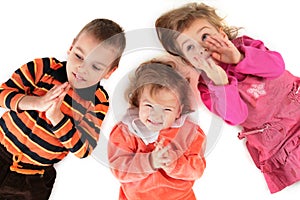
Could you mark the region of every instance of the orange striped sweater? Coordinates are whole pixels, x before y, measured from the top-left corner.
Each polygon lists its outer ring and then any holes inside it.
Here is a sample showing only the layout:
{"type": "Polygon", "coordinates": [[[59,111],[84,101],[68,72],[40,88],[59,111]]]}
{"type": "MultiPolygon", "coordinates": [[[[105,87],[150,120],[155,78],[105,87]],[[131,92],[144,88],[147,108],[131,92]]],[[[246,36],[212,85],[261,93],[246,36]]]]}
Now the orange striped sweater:
{"type": "Polygon", "coordinates": [[[39,96],[43,95],[55,85],[61,84],[67,81],[66,66],[66,62],[61,62],[54,58],[38,58],[22,66],[14,72],[11,78],[1,85],[0,90],[0,106],[8,109],[0,119],[0,141],[12,155],[22,155],[21,162],[42,166],[51,165],[60,161],[70,152],[74,153],[78,158],[83,158],[89,155],[96,146],[100,132],[100,127],[108,110],[109,105],[107,93],[103,87],[99,85],[93,87],[92,94],[88,93],[91,88],[85,90],[77,91],[70,89],[64,99],[61,109],[65,116],[60,123],[53,127],[48,119],[46,119],[44,112],[39,112],[34,110],[18,111],[17,106],[20,99],[26,95],[34,95],[39,96]]]}

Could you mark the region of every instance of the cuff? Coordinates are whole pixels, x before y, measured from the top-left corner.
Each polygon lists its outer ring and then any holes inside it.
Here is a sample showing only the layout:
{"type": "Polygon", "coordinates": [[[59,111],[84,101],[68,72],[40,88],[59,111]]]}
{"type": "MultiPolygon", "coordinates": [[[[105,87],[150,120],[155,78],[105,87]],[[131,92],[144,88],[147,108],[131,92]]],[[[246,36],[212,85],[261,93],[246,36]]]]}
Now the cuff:
{"type": "Polygon", "coordinates": [[[51,129],[53,132],[57,132],[62,128],[63,128],[66,123],[68,123],[69,119],[70,120],[68,116],[64,115],[63,119],[56,125],[51,128],[51,129]]]}

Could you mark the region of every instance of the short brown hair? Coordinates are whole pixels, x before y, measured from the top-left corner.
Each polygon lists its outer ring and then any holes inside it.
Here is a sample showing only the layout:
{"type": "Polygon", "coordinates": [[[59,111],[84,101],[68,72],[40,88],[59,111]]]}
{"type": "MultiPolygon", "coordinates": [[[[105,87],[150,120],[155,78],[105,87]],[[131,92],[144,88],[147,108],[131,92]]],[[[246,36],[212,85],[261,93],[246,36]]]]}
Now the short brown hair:
{"type": "Polygon", "coordinates": [[[113,21],[108,19],[102,18],[98,18],[91,21],[83,27],[77,35],[75,39],[75,40],[84,32],[85,32],[92,35],[96,39],[100,42],[106,42],[104,43],[113,47],[117,50],[117,55],[115,61],[112,63],[111,68],[119,65],[119,63],[121,56],[124,51],[126,44],[125,34],[123,29],[120,25],[113,21]]]}
{"type": "Polygon", "coordinates": [[[153,94],[158,90],[167,89],[175,92],[179,99],[181,105],[183,105],[182,114],[186,114],[192,112],[193,112],[192,106],[190,98],[192,93],[189,84],[187,80],[178,73],[169,65],[165,63],[152,60],[142,63],[136,70],[134,76],[131,81],[131,84],[126,94],[129,100],[130,105],[135,107],[139,107],[139,103],[141,95],[143,91],[146,86],[150,86],[150,93],[153,94]]]}

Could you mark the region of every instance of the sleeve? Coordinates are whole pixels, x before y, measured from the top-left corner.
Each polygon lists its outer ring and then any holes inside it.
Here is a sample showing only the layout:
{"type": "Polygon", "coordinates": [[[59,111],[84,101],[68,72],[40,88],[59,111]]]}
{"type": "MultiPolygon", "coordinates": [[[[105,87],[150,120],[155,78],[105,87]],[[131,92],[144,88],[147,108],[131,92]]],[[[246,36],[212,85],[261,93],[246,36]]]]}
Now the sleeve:
{"type": "Polygon", "coordinates": [[[191,129],[191,131],[195,131],[197,133],[192,133],[189,137],[194,134],[193,140],[192,142],[188,142],[187,149],[185,149],[185,145],[180,144],[183,141],[179,142],[178,142],[180,146],[181,147],[171,147],[171,149],[176,149],[174,152],[177,154],[178,158],[174,163],[173,161],[173,166],[169,167],[170,170],[165,170],[167,174],[171,177],[175,179],[188,180],[195,180],[201,177],[206,167],[206,161],[204,157],[205,146],[206,142],[206,137],[202,130],[199,126],[194,127],[196,128],[191,129]],[[182,150],[184,151],[182,154],[182,150]]]}
{"type": "Polygon", "coordinates": [[[128,128],[123,124],[119,124],[114,127],[110,135],[108,146],[108,157],[111,170],[113,174],[121,183],[132,182],[138,181],[144,179],[148,176],[156,171],[151,166],[149,158],[150,158],[150,153],[142,153],[136,152],[136,141],[134,136],[129,134],[128,128]]]}
{"type": "Polygon", "coordinates": [[[36,59],[27,63],[23,65],[13,73],[11,77],[6,82],[1,85],[0,90],[0,106],[14,111],[18,112],[17,106],[19,101],[26,95],[30,95],[36,86],[37,82],[39,81],[47,67],[50,67],[50,60],[49,58],[44,58],[42,59],[36,59]]]}
{"type": "Polygon", "coordinates": [[[238,82],[236,78],[232,76],[228,75],[229,83],[223,86],[218,86],[214,85],[212,81],[207,81],[207,83],[203,82],[205,78],[200,81],[198,85],[198,89],[200,92],[201,98],[206,107],[213,113],[219,116],[227,123],[231,125],[236,125],[240,124],[245,121],[248,115],[248,109],[246,103],[242,99],[239,94],[238,87],[238,82]]]}
{"type": "Polygon", "coordinates": [[[285,69],[285,65],[284,61],[282,57],[279,52],[269,50],[264,44],[261,40],[255,40],[247,36],[239,37],[236,41],[233,41],[236,46],[240,52],[244,53],[245,57],[241,62],[236,65],[236,71],[243,74],[249,74],[266,78],[275,78],[282,74],[285,69]]]}
{"type": "MultiPolygon", "coordinates": [[[[64,118],[56,126],[52,127],[52,130],[56,136],[66,148],[76,156],[80,158],[84,158],[91,154],[97,144],[100,135],[101,127],[103,121],[105,117],[109,107],[108,94],[104,93],[103,89],[99,88],[96,92],[96,97],[95,104],[90,101],[81,100],[81,102],[72,101],[72,108],[67,108],[72,110],[72,116],[67,115],[65,114],[64,118]]],[[[68,111],[63,111],[64,114],[68,111]]],[[[66,109],[65,107],[62,108],[66,109]]]]}

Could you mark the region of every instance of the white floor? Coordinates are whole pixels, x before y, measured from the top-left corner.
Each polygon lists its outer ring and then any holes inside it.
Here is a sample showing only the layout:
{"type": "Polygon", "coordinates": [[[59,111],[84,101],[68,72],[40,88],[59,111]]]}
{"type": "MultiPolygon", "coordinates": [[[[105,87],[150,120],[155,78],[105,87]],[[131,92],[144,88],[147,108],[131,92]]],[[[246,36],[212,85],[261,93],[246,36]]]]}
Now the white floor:
{"type": "MultiPolygon", "coordinates": [[[[157,17],[166,11],[190,1],[178,0],[158,0],[144,1],[140,0],[122,1],[115,0],[111,1],[92,0],[80,1],[40,1],[30,0],[24,1],[18,0],[16,1],[1,1],[0,6],[0,44],[1,65],[0,82],[6,81],[13,71],[26,62],[36,57],[53,56],[60,58],[64,58],[73,38],[84,24],[96,17],[113,19],[121,25],[129,35],[137,36],[129,40],[130,45],[124,55],[119,68],[111,78],[103,83],[109,91],[114,104],[111,108],[103,126],[103,131],[98,145],[92,157],[80,160],[71,154],[57,165],[57,179],[50,200],[75,199],[106,199],[111,200],[118,199],[119,183],[112,175],[106,164],[106,144],[110,129],[119,118],[125,107],[123,102],[115,103],[119,93],[115,93],[115,87],[122,85],[119,80],[124,80],[125,75],[145,59],[162,52],[157,46],[157,41],[152,40],[151,30],[157,17]],[[150,41],[150,44],[138,43],[140,38],[143,41],[150,41]]],[[[203,175],[193,186],[198,199],[209,200],[215,199],[252,200],[299,200],[300,182],[277,193],[271,195],[268,190],[262,174],[254,165],[242,141],[237,138],[238,128],[229,126],[219,121],[202,107],[199,113],[200,125],[208,135],[210,141],[207,156],[207,167],[203,175]]],[[[297,1],[289,0],[284,1],[270,0],[263,1],[257,0],[240,1],[232,0],[207,0],[203,2],[218,8],[230,24],[244,27],[244,33],[254,38],[262,40],[271,49],[280,52],[285,60],[287,69],[300,76],[299,48],[300,44],[299,37],[300,33],[297,22],[300,17],[299,7],[297,1]]]]}

